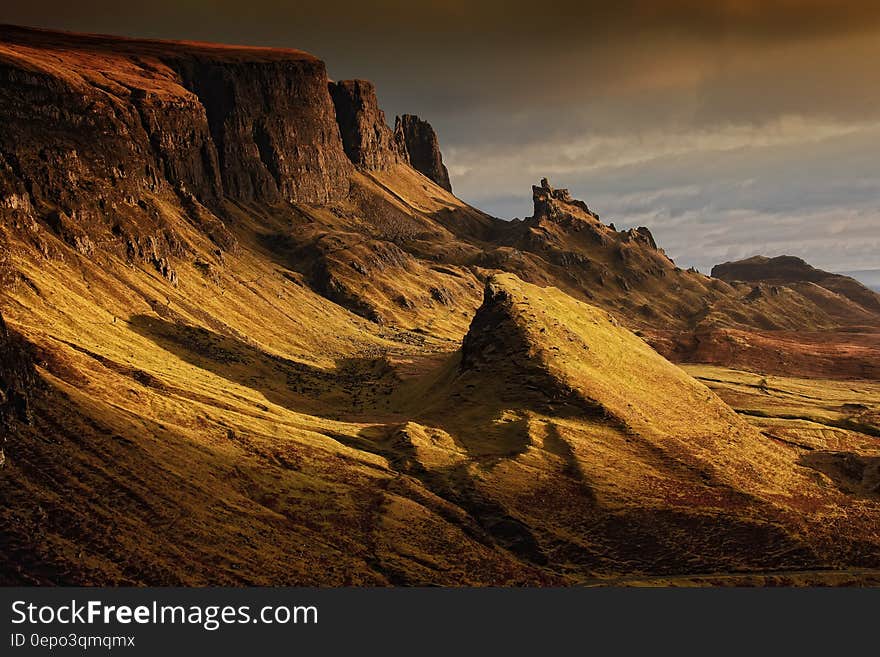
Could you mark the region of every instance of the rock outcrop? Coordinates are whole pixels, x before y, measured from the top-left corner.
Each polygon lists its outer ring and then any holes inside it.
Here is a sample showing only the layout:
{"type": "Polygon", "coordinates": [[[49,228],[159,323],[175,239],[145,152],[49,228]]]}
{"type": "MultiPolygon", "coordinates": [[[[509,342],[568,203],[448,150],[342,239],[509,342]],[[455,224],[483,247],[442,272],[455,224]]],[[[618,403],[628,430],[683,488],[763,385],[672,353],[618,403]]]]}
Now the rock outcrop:
{"type": "Polygon", "coordinates": [[[374,170],[384,170],[395,164],[408,162],[405,146],[395,135],[386,123],[384,112],[379,108],[374,85],[370,82],[363,80],[346,80],[330,83],[329,88],[335,107],[336,118],[340,131],[345,152],[355,165],[374,170]]]}
{"type": "Polygon", "coordinates": [[[562,188],[557,189],[552,187],[547,178],[542,178],[539,186],[532,186],[534,212],[529,223],[538,224],[544,220],[565,224],[571,224],[573,220],[587,220],[590,229],[601,240],[628,243],[636,243],[657,250],[657,245],[649,229],[643,226],[618,232],[613,223],[606,226],[601,223],[599,215],[590,209],[586,203],[578,199],[573,198],[568,189],[562,188]]]}
{"type": "Polygon", "coordinates": [[[410,165],[443,188],[451,192],[452,188],[447,169],[443,163],[437,136],[431,125],[427,122],[414,115],[405,114],[396,118],[394,131],[397,138],[405,147],[410,165]]]}
{"type": "Polygon", "coordinates": [[[2,315],[0,315],[0,464],[5,459],[3,451],[7,436],[11,434],[14,423],[19,422],[29,423],[31,421],[30,396],[36,384],[36,376],[33,366],[18,337],[7,328],[2,315]]]}
{"type": "Polygon", "coordinates": [[[205,111],[209,128],[217,151],[225,194],[239,201],[325,203],[343,198],[347,192],[347,175],[350,165],[342,148],[333,105],[327,91],[328,80],[323,62],[303,53],[289,53],[276,59],[255,61],[247,56],[226,58],[214,56],[207,60],[183,55],[169,64],[179,73],[183,85],[197,96],[205,111]]]}
{"type": "Polygon", "coordinates": [[[534,209],[533,219],[552,219],[569,214],[568,210],[575,208],[598,221],[599,217],[597,213],[592,212],[584,202],[573,198],[567,188],[554,189],[549,183],[547,178],[542,178],[540,186],[532,186],[534,209]]]}
{"type": "Polygon", "coordinates": [[[624,241],[630,241],[643,244],[653,249],[657,249],[657,245],[650,230],[647,227],[641,226],[636,228],[630,229],[622,233],[624,241]]]}
{"type": "Polygon", "coordinates": [[[335,108],[336,116],[345,152],[354,165],[370,170],[384,170],[401,163],[409,165],[448,191],[452,191],[447,169],[443,163],[437,135],[429,123],[413,115],[406,114],[396,117],[394,131],[388,127],[384,113],[379,107],[374,84],[364,80],[345,80],[328,84],[335,108]]]}

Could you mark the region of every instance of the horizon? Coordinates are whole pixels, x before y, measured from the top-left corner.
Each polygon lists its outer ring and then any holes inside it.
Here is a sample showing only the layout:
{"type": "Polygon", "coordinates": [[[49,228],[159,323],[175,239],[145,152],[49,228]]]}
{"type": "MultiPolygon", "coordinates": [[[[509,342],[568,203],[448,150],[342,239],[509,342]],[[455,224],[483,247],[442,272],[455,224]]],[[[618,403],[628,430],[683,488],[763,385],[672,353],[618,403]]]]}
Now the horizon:
{"type": "Polygon", "coordinates": [[[542,10],[548,18],[537,32],[515,6],[499,15],[494,2],[470,9],[459,2],[395,12],[397,2],[384,2],[373,12],[348,2],[288,9],[252,3],[246,12],[233,3],[220,3],[211,15],[167,2],[109,13],[107,1],[91,1],[70,8],[53,1],[0,9],[0,21],[46,28],[134,37],[208,41],[304,49],[325,61],[332,79],[364,78],[374,82],[385,115],[416,113],[435,126],[456,195],[486,212],[507,219],[531,215],[530,186],[546,175],[554,186],[567,188],[620,228],[646,225],[677,264],[708,273],[713,265],[754,255],[797,255],[817,268],[853,276],[876,290],[880,285],[880,183],[874,163],[880,138],[880,98],[869,63],[880,53],[880,11],[868,3],[845,2],[832,9],[817,3],[731,1],[715,11],[702,10],[699,3],[671,0],[661,3],[629,2],[621,9],[553,2],[542,10]]]}

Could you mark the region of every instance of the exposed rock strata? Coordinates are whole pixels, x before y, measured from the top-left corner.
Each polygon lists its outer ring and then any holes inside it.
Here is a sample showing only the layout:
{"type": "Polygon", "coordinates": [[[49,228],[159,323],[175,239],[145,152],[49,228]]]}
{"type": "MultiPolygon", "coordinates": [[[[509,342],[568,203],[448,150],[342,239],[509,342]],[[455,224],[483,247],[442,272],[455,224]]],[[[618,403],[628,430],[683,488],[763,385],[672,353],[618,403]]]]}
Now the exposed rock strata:
{"type": "Polygon", "coordinates": [[[427,122],[414,115],[405,114],[396,118],[395,127],[395,135],[405,146],[411,166],[435,182],[441,187],[451,192],[452,188],[447,169],[443,163],[437,136],[431,125],[427,122]]]}
{"type": "Polygon", "coordinates": [[[2,450],[6,437],[10,434],[14,422],[31,422],[30,402],[30,396],[36,384],[36,375],[29,357],[26,353],[20,339],[8,329],[2,316],[0,316],[0,460],[2,460],[2,450]]]}
{"type": "Polygon", "coordinates": [[[346,154],[353,163],[368,169],[380,170],[389,168],[391,165],[409,162],[404,144],[399,141],[386,123],[384,112],[379,108],[374,85],[366,80],[346,80],[329,84],[330,93],[335,106],[336,117],[346,154]]]}

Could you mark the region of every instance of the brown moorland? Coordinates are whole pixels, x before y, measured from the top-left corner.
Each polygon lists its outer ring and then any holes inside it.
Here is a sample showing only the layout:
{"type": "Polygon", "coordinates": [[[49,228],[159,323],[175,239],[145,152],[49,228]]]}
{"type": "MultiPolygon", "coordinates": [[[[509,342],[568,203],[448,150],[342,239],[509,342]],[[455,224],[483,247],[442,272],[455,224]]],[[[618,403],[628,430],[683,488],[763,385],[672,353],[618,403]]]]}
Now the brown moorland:
{"type": "Polygon", "coordinates": [[[593,585],[598,584],[876,584],[880,560],[876,479],[878,319],[869,295],[827,280],[724,280],[677,268],[644,228],[618,231],[584,203],[544,181],[533,189],[534,216],[508,223],[468,206],[449,191],[433,129],[395,136],[368,85],[331,83],[321,62],[301,52],[64,34],[8,26],[0,28],[0,421],[4,434],[0,487],[0,581],[5,584],[593,585]],[[664,358],[705,363],[681,369],[664,358]]]}

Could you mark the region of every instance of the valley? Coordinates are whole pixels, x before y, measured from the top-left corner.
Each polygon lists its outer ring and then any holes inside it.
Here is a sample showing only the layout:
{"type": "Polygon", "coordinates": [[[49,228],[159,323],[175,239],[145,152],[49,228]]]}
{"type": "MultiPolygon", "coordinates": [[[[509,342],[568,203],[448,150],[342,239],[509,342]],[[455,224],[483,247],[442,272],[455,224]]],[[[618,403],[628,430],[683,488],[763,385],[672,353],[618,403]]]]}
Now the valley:
{"type": "Polygon", "coordinates": [[[566,586],[614,584],[877,584],[880,563],[880,296],[851,279],[798,268],[711,276],[676,266],[645,228],[619,230],[583,202],[544,180],[533,187],[533,216],[505,222],[456,198],[432,127],[416,116],[402,115],[389,127],[370,83],[329,80],[322,61],[298,51],[78,35],[0,27],[0,426],[4,432],[0,473],[0,583],[37,585],[566,586]]]}

